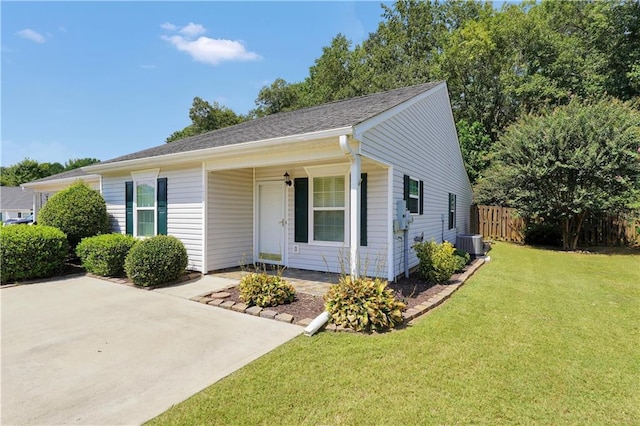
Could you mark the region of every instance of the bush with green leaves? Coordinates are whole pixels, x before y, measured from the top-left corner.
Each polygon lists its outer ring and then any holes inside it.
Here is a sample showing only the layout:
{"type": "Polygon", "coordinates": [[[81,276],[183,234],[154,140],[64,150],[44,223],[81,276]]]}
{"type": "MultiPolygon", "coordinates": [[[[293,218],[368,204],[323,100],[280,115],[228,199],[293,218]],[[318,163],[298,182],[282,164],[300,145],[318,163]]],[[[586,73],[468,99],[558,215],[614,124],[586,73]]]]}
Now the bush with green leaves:
{"type": "Polygon", "coordinates": [[[109,227],[109,221],[105,201],[99,192],[90,188],[81,181],[57,193],[51,197],[39,212],[37,218],[39,224],[56,227],[66,233],[70,248],[75,248],[82,238],[108,233],[109,227]]]}
{"type": "Polygon", "coordinates": [[[550,220],[540,220],[530,219],[526,225],[524,231],[524,243],[531,245],[536,245],[553,246],[562,247],[562,235],[561,226],[558,221],[550,220]]]}
{"type": "Polygon", "coordinates": [[[188,257],[186,249],[183,243],[178,239],[172,236],[158,235],[138,242],[130,249],[125,259],[125,271],[128,277],[135,285],[142,286],[154,286],[177,280],[184,272],[188,263],[188,257]]]}
{"type": "Polygon", "coordinates": [[[454,251],[454,255],[456,259],[456,268],[455,272],[461,272],[465,269],[464,268],[469,262],[471,258],[470,254],[464,250],[456,248],[454,251]]]}
{"type": "Polygon", "coordinates": [[[135,238],[127,235],[114,233],[95,236],[82,239],[76,248],[76,254],[81,261],[82,265],[87,271],[100,276],[122,276],[124,273],[124,267],[125,259],[129,251],[138,242],[135,238]]]}
{"type": "Polygon", "coordinates": [[[0,230],[0,271],[2,283],[38,278],[55,276],[63,271],[64,265],[68,252],[68,244],[66,235],[57,228],[39,225],[32,226],[24,225],[17,225],[13,226],[3,226],[0,230]]]}
{"type": "Polygon", "coordinates": [[[455,250],[452,244],[446,241],[439,244],[434,241],[418,243],[413,246],[419,259],[419,265],[418,272],[424,278],[432,282],[441,283],[447,282],[459,267],[459,262],[456,258],[455,254],[455,250]]]}
{"type": "Polygon", "coordinates": [[[278,275],[270,275],[264,272],[259,273],[250,273],[242,278],[239,285],[240,295],[240,300],[250,306],[254,306],[264,307],[275,306],[292,302],[295,297],[295,290],[288,282],[278,275]]]}
{"type": "Polygon", "coordinates": [[[331,321],[337,325],[357,331],[382,331],[390,329],[403,322],[402,313],[406,307],[404,303],[396,299],[392,290],[387,287],[387,282],[378,278],[359,278],[353,279],[349,276],[345,276],[340,279],[339,283],[331,286],[328,292],[324,295],[325,309],[330,315],[331,321]]]}

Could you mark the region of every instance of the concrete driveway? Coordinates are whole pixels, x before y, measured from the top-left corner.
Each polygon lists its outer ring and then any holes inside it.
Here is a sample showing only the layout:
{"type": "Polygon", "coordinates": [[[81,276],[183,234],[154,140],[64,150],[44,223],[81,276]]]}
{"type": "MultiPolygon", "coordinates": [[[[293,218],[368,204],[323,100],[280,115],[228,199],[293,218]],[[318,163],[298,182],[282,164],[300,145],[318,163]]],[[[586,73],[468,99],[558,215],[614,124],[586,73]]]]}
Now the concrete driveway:
{"type": "Polygon", "coordinates": [[[155,416],[302,332],[301,327],[215,308],[190,301],[178,296],[156,291],[150,292],[83,276],[4,289],[0,290],[2,326],[1,424],[139,424],[155,416]]]}

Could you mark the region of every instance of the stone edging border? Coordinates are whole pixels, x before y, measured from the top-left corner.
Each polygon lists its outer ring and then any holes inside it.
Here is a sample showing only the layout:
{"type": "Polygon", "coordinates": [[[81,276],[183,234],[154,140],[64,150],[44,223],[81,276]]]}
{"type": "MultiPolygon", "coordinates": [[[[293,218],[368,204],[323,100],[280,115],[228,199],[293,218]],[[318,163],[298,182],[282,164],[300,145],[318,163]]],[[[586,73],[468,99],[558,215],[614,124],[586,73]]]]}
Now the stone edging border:
{"type": "Polygon", "coordinates": [[[155,286],[138,286],[134,284],[129,280],[125,278],[113,277],[106,277],[92,274],[87,272],[86,275],[90,277],[102,280],[124,285],[143,290],[151,291],[160,288],[170,287],[170,286],[202,277],[202,274],[199,272],[189,272],[183,275],[179,279],[170,282],[155,286]]]}
{"type": "Polygon", "coordinates": [[[433,296],[426,301],[409,309],[403,313],[403,318],[405,323],[408,323],[430,311],[441,304],[450,297],[456,291],[485,263],[489,261],[489,259],[486,255],[475,259],[471,262],[464,272],[455,275],[446,286],[446,288],[442,290],[437,294],[433,296]]]}
{"type": "MultiPolygon", "coordinates": [[[[189,298],[189,300],[199,303],[260,317],[290,323],[304,327],[308,326],[313,320],[312,318],[305,318],[294,323],[294,318],[291,314],[281,313],[256,306],[250,307],[243,303],[226,300],[222,300],[230,295],[222,289],[215,292],[210,291],[194,297],[189,298]]],[[[402,314],[404,324],[410,323],[417,318],[425,314],[441,304],[463,285],[480,267],[490,259],[486,255],[473,260],[465,270],[465,271],[459,274],[455,274],[443,290],[426,301],[409,309],[402,314]]],[[[328,324],[322,328],[326,331],[337,332],[356,332],[353,330],[332,324],[328,324]]]]}

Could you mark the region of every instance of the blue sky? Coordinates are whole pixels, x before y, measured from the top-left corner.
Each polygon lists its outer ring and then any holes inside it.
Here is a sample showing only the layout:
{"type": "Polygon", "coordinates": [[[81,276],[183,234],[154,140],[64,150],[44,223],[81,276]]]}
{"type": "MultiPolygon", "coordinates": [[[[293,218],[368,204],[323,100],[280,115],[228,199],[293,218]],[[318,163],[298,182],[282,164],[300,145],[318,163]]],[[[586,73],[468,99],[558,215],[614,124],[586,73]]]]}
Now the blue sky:
{"type": "Polygon", "coordinates": [[[357,44],[378,28],[382,13],[381,2],[13,2],[3,1],[1,5],[1,165],[8,166],[29,157],[41,162],[64,162],[71,158],[93,157],[104,160],[164,143],[167,136],[189,124],[188,111],[194,96],[225,105],[240,114],[251,110],[260,88],[279,77],[291,82],[302,81],[308,74],[308,68],[340,31],[357,44]]]}

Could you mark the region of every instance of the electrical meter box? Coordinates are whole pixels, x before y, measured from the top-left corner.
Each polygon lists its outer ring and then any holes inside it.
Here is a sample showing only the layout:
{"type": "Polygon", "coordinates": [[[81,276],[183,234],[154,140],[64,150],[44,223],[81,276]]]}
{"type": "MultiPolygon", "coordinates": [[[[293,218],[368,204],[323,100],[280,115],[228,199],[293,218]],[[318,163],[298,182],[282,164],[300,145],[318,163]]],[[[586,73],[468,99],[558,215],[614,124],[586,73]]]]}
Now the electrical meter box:
{"type": "Polygon", "coordinates": [[[410,212],[406,207],[406,202],[403,200],[397,200],[397,217],[394,221],[394,231],[406,230],[409,228],[409,224],[413,222],[413,218],[410,213],[410,212]]]}

